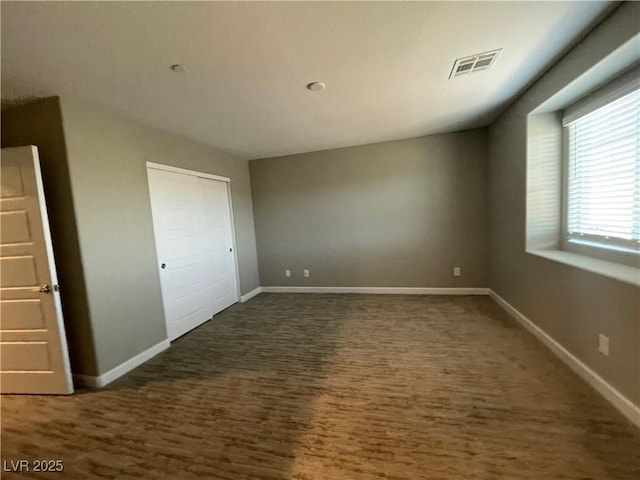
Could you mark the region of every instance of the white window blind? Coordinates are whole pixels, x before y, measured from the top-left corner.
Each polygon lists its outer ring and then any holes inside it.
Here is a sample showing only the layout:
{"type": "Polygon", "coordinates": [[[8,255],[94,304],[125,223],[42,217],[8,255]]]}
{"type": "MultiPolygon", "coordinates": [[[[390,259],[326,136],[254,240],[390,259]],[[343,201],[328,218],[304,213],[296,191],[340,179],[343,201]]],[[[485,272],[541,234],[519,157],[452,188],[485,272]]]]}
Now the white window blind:
{"type": "Polygon", "coordinates": [[[578,118],[564,119],[569,133],[568,158],[567,233],[569,240],[578,240],[638,251],[640,247],[640,90],[636,89],[578,118]]]}

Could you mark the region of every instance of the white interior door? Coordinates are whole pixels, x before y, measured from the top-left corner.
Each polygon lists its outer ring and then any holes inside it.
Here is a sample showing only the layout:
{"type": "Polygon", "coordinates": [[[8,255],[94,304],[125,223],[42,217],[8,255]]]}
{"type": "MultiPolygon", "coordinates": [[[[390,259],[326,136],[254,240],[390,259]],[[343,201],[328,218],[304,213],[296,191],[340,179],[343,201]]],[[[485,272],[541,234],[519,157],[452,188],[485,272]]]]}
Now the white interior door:
{"type": "Polygon", "coordinates": [[[233,251],[233,235],[228,187],[228,183],[207,178],[197,177],[200,196],[200,236],[202,240],[202,264],[204,268],[204,279],[207,296],[214,314],[221,311],[238,301],[237,280],[235,258],[233,251]]]}
{"type": "Polygon", "coordinates": [[[0,165],[0,334],[0,385],[2,393],[67,394],[72,393],[73,389],[57,279],[37,150],[35,147],[21,147],[2,150],[0,165]]]}
{"type": "Polygon", "coordinates": [[[217,313],[238,301],[237,278],[230,205],[227,182],[200,177],[196,175],[149,167],[148,171],[151,203],[161,284],[168,337],[173,340],[208,320],[217,313]]]}

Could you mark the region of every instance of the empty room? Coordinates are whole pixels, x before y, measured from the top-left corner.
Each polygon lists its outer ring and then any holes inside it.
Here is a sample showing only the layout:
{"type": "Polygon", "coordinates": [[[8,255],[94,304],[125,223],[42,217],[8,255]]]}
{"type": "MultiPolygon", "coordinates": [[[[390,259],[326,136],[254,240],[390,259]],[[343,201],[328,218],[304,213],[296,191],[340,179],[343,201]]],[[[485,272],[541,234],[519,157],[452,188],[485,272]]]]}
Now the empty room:
{"type": "Polygon", "coordinates": [[[0,477],[10,479],[424,480],[638,480],[640,476],[640,2],[579,1],[499,2],[202,1],[60,2],[1,1],[0,311],[0,477]]]}

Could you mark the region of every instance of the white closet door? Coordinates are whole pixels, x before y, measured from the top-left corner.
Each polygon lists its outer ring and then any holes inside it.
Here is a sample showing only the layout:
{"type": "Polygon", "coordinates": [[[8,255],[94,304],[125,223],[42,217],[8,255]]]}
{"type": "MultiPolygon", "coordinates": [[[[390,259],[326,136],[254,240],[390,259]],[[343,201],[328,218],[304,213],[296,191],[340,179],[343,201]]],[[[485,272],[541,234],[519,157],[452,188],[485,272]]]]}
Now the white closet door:
{"type": "Polygon", "coordinates": [[[232,251],[233,242],[230,207],[228,196],[228,183],[220,181],[197,177],[200,196],[200,221],[202,245],[203,265],[207,266],[204,272],[204,283],[207,296],[210,300],[212,311],[216,313],[228,307],[238,301],[235,261],[232,251]]]}
{"type": "Polygon", "coordinates": [[[232,249],[233,244],[232,227],[226,183],[205,179],[192,175],[148,168],[152,212],[164,308],[168,337],[173,340],[203,323],[223,309],[238,301],[236,282],[235,258],[232,249]]]}

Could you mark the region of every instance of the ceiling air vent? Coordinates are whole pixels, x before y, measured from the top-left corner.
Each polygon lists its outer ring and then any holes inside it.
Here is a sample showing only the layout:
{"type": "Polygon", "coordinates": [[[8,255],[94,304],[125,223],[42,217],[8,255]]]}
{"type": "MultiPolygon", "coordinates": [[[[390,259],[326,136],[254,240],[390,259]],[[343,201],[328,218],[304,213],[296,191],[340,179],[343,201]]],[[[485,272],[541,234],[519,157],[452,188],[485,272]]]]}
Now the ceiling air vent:
{"type": "Polygon", "coordinates": [[[498,49],[492,51],[480,53],[470,56],[457,59],[454,64],[453,68],[449,77],[450,79],[456,77],[472,73],[489,69],[495,62],[502,49],[498,49]]]}

